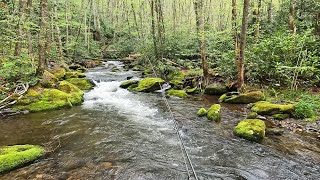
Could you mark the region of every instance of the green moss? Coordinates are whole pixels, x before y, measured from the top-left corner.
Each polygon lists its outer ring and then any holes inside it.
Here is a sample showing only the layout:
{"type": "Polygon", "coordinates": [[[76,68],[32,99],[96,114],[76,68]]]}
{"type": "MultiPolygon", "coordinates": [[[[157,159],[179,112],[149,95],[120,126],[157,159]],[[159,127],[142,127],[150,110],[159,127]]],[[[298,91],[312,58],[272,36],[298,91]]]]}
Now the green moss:
{"type": "Polygon", "coordinates": [[[202,108],[198,110],[197,115],[200,117],[206,116],[207,114],[207,110],[204,108],[202,108]]]}
{"type": "Polygon", "coordinates": [[[177,97],[184,98],[188,96],[186,92],[183,90],[177,90],[171,89],[167,91],[166,90],[166,95],[169,96],[173,96],[177,97]]]}
{"type": "Polygon", "coordinates": [[[183,89],[183,87],[184,83],[180,80],[174,79],[175,80],[171,80],[170,83],[170,84],[174,90],[175,89],[179,90],[183,89]]]}
{"type": "Polygon", "coordinates": [[[206,86],[205,91],[204,89],[204,94],[213,95],[220,95],[225,93],[229,91],[228,90],[226,86],[225,85],[221,85],[214,84],[206,86]]]}
{"type": "Polygon", "coordinates": [[[140,65],[136,65],[131,69],[134,71],[141,71],[143,69],[140,65]]]}
{"type": "Polygon", "coordinates": [[[138,87],[132,89],[132,90],[140,92],[153,92],[157,90],[161,89],[161,86],[165,81],[160,78],[146,78],[142,80],[138,83],[138,87]]]}
{"type": "Polygon", "coordinates": [[[253,92],[243,93],[245,94],[229,93],[225,94],[220,97],[219,100],[221,102],[229,103],[234,104],[246,104],[253,103],[264,100],[265,98],[265,96],[263,92],[259,91],[251,91],[253,92]]]}
{"type": "Polygon", "coordinates": [[[166,79],[173,80],[173,79],[180,80],[185,79],[185,74],[183,72],[179,71],[175,72],[173,72],[169,73],[166,77],[166,79]]]}
{"type": "Polygon", "coordinates": [[[66,81],[61,81],[59,84],[59,90],[60,90],[66,93],[70,96],[69,99],[72,105],[78,105],[82,103],[83,101],[83,96],[84,94],[82,90],[81,90],[76,86],[66,81]]]}
{"type": "Polygon", "coordinates": [[[120,85],[120,87],[126,89],[132,85],[134,84],[138,84],[140,82],[137,80],[127,80],[129,81],[122,82],[120,85]]]}
{"type": "Polygon", "coordinates": [[[73,72],[66,72],[65,75],[65,79],[76,78],[83,78],[87,76],[83,73],[75,71],[71,71],[73,72]]]}
{"type": "Polygon", "coordinates": [[[275,119],[279,120],[283,120],[288,118],[291,116],[288,114],[274,114],[272,117],[275,119]]]}
{"type": "Polygon", "coordinates": [[[128,90],[133,90],[138,87],[138,84],[134,84],[130,85],[127,89],[128,90]]]}
{"type": "Polygon", "coordinates": [[[200,93],[200,89],[196,87],[195,88],[187,89],[186,93],[187,92],[189,94],[196,94],[200,93]]]}
{"type": "Polygon", "coordinates": [[[234,129],[234,133],[235,135],[248,140],[251,141],[257,142],[261,142],[265,136],[265,132],[266,126],[264,122],[264,121],[256,119],[247,119],[238,123],[238,124],[234,129]]]}
{"type": "Polygon", "coordinates": [[[88,79],[82,78],[71,78],[67,80],[67,81],[76,86],[80,89],[83,90],[89,90],[93,88],[93,86],[88,79]]]}
{"type": "Polygon", "coordinates": [[[207,112],[207,116],[208,120],[213,121],[219,122],[221,119],[221,112],[220,114],[221,106],[219,104],[215,104],[211,106],[207,112]]]}
{"type": "Polygon", "coordinates": [[[45,70],[40,81],[40,85],[45,88],[54,88],[56,85],[58,81],[58,78],[57,78],[51,73],[46,70],[45,70]]]}
{"type": "Polygon", "coordinates": [[[120,70],[116,67],[113,67],[111,71],[114,72],[118,72],[120,70]]]}
{"type": "Polygon", "coordinates": [[[65,76],[66,71],[65,69],[58,66],[54,66],[50,71],[50,73],[51,73],[57,78],[60,80],[62,80],[65,76]]]}
{"type": "Polygon", "coordinates": [[[254,112],[250,112],[250,113],[247,117],[247,119],[254,119],[258,117],[258,113],[254,112]]]}
{"type": "Polygon", "coordinates": [[[82,73],[88,71],[88,69],[84,67],[81,67],[77,69],[77,71],[82,73]]]}
{"type": "Polygon", "coordinates": [[[295,108],[294,105],[290,104],[285,105],[279,104],[273,104],[269,102],[265,101],[261,101],[256,103],[255,103],[251,110],[258,113],[258,114],[265,115],[282,114],[291,114],[293,113],[295,108]]]}
{"type": "Polygon", "coordinates": [[[45,151],[43,147],[39,146],[31,145],[16,145],[14,146],[5,146],[1,148],[0,149],[0,173],[14,169],[22,166],[28,164],[44,155],[45,151]]]}

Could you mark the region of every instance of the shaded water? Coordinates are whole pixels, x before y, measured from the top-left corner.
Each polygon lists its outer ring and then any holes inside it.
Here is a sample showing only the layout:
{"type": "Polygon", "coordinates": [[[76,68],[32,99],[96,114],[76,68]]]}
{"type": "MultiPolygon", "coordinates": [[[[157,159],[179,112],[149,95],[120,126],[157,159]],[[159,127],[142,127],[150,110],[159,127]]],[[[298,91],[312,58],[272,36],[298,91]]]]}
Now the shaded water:
{"type": "MultiPolygon", "coordinates": [[[[121,66],[119,62],[112,62],[103,67],[92,69],[86,75],[98,82],[97,87],[85,94],[85,100],[82,106],[68,109],[10,117],[0,120],[0,146],[14,144],[42,144],[52,141],[61,146],[53,153],[31,165],[16,170],[4,175],[0,175],[0,179],[158,179],[188,179],[179,145],[178,139],[173,129],[173,123],[159,94],[133,93],[118,87],[129,75],[137,78],[141,75],[136,72],[111,72],[112,65],[121,66]]],[[[182,136],[200,179],[320,179],[320,143],[313,137],[307,134],[299,134],[287,132],[282,137],[267,137],[262,144],[253,143],[234,137],[232,131],[237,122],[245,117],[246,107],[239,105],[222,105],[222,123],[209,122],[204,118],[198,118],[195,111],[203,106],[208,107],[217,101],[217,97],[203,96],[196,96],[183,100],[170,97],[169,102],[180,127],[182,136]]]]}

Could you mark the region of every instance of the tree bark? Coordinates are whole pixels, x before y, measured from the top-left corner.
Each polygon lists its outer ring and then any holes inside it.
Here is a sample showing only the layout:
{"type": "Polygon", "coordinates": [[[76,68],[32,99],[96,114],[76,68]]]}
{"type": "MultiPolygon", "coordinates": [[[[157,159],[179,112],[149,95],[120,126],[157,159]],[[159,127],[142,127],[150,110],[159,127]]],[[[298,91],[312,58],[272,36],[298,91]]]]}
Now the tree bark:
{"type": "MultiPolygon", "coordinates": [[[[27,29],[26,34],[27,38],[28,54],[31,55],[33,50],[32,39],[32,35],[29,29],[28,31],[27,29]]],[[[27,3],[27,10],[26,8],[27,14],[27,19],[29,20],[31,16],[32,8],[32,0],[28,0],[27,3]]]]}
{"type": "Polygon", "coordinates": [[[238,64],[238,88],[240,89],[243,87],[244,83],[244,69],[245,53],[246,41],[246,37],[248,25],[249,6],[249,4],[250,0],[244,0],[243,11],[242,25],[240,39],[240,58],[238,64]]]}
{"type": "Polygon", "coordinates": [[[57,44],[59,55],[60,62],[61,61],[63,61],[64,54],[63,51],[62,43],[61,39],[60,30],[58,23],[59,19],[58,20],[57,0],[54,0],[54,17],[55,21],[56,37],[57,44]]]}
{"type": "Polygon", "coordinates": [[[155,10],[155,4],[154,0],[152,0],[150,1],[151,11],[151,24],[153,41],[154,49],[154,53],[157,61],[159,58],[157,47],[157,41],[155,29],[155,14],[154,16],[155,10]]]}
{"type": "Polygon", "coordinates": [[[240,61],[240,52],[239,37],[238,33],[237,18],[238,14],[237,13],[237,0],[232,0],[232,24],[234,40],[235,57],[235,64],[238,64],[240,61]]]}
{"type": "Polygon", "coordinates": [[[22,43],[23,29],[23,25],[25,21],[25,12],[27,1],[28,0],[19,0],[19,21],[17,27],[17,41],[15,45],[14,57],[15,56],[19,56],[21,55],[22,43]]]}
{"type": "Polygon", "coordinates": [[[254,34],[256,41],[260,33],[260,26],[261,12],[260,12],[261,10],[262,0],[258,0],[258,5],[256,11],[256,18],[255,27],[256,25],[254,34]]]}
{"type": "Polygon", "coordinates": [[[38,62],[37,75],[42,75],[46,67],[47,57],[48,38],[48,23],[49,19],[48,14],[48,0],[40,0],[40,16],[39,29],[38,48],[39,58],[38,62]]]}
{"type": "Polygon", "coordinates": [[[204,11],[204,7],[203,0],[198,0],[194,1],[194,2],[196,18],[197,31],[199,39],[200,49],[201,59],[203,72],[204,82],[205,86],[208,83],[209,79],[208,66],[206,54],[206,47],[205,32],[204,11]]]}
{"type": "Polygon", "coordinates": [[[296,0],[292,0],[290,1],[289,14],[289,28],[291,33],[294,34],[296,33],[295,18],[295,12],[296,0]]]}
{"type": "Polygon", "coordinates": [[[272,0],[270,0],[268,4],[268,22],[271,23],[273,19],[272,16],[272,0]]]}

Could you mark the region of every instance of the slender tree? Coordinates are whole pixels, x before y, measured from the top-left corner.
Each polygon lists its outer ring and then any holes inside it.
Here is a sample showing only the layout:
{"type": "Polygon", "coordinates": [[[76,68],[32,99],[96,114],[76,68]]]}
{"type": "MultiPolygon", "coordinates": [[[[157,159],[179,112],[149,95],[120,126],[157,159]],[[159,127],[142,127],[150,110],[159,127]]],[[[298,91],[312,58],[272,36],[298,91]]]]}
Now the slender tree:
{"type": "Polygon", "coordinates": [[[27,0],[19,0],[19,20],[17,28],[17,38],[18,38],[16,42],[14,54],[16,56],[20,56],[22,47],[23,33],[23,26],[25,19],[25,11],[27,3],[27,0]]]}
{"type": "Polygon", "coordinates": [[[245,53],[246,41],[246,37],[248,25],[249,6],[250,1],[251,0],[244,0],[243,11],[242,25],[240,39],[240,58],[238,64],[238,88],[240,89],[243,87],[244,83],[244,69],[245,53]]]}
{"type": "Polygon", "coordinates": [[[48,38],[48,23],[49,19],[48,14],[48,0],[40,0],[40,16],[39,29],[38,48],[39,59],[38,62],[37,75],[42,75],[46,67],[47,59],[48,38]]]}
{"type": "Polygon", "coordinates": [[[295,12],[296,0],[290,0],[289,15],[289,28],[291,33],[294,34],[296,33],[295,18],[295,12]]]}

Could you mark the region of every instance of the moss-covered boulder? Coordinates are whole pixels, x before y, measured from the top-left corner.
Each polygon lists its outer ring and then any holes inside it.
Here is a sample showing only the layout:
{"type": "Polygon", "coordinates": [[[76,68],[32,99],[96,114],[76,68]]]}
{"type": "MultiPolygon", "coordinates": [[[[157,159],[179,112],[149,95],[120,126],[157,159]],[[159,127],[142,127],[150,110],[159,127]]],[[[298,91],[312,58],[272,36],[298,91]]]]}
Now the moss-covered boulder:
{"type": "Polygon", "coordinates": [[[45,88],[52,88],[56,87],[56,86],[58,82],[58,78],[53,75],[53,74],[46,70],[45,70],[43,74],[41,79],[40,80],[40,85],[45,88]]]}
{"type": "Polygon", "coordinates": [[[133,88],[132,89],[132,90],[140,92],[148,92],[146,93],[157,91],[155,90],[159,90],[161,89],[161,85],[165,83],[165,81],[163,79],[159,78],[146,78],[144,79],[139,82],[137,87],[133,88]]]}
{"type": "Polygon", "coordinates": [[[247,119],[238,123],[238,124],[234,129],[234,131],[233,131],[236,136],[246,139],[250,141],[257,142],[261,142],[265,136],[266,126],[264,122],[264,121],[257,119],[247,119]]]}
{"type": "Polygon", "coordinates": [[[82,90],[81,90],[76,86],[66,81],[61,81],[60,83],[59,81],[58,89],[62,91],[63,92],[67,93],[69,96],[69,98],[68,98],[72,105],[78,105],[82,103],[83,101],[83,96],[84,94],[82,90]]]}
{"type": "Polygon", "coordinates": [[[177,72],[172,72],[166,75],[166,79],[173,80],[174,79],[178,80],[182,80],[186,78],[184,77],[186,77],[184,73],[180,71],[175,71],[177,72]]]}
{"type": "Polygon", "coordinates": [[[120,69],[116,67],[114,67],[110,70],[113,72],[117,72],[121,70],[120,69]]]}
{"type": "Polygon", "coordinates": [[[291,116],[288,114],[276,114],[272,115],[273,118],[277,120],[283,120],[288,118],[291,116]]]}
{"type": "Polygon", "coordinates": [[[120,87],[126,89],[132,85],[134,84],[138,84],[140,82],[137,80],[127,80],[129,81],[122,82],[120,85],[120,87]]]}
{"type": "Polygon", "coordinates": [[[93,86],[90,82],[89,79],[83,78],[69,78],[71,79],[67,79],[67,81],[76,86],[80,89],[83,90],[89,90],[93,88],[93,86]]]}
{"type": "Polygon", "coordinates": [[[186,90],[187,94],[199,94],[201,91],[202,90],[197,87],[193,87],[195,88],[188,89],[186,90]]]}
{"type": "Polygon", "coordinates": [[[53,74],[54,76],[60,80],[64,79],[65,78],[65,74],[66,72],[65,68],[63,68],[57,65],[54,65],[54,66],[50,68],[49,72],[53,74]]]}
{"type": "Polygon", "coordinates": [[[173,96],[181,98],[184,98],[188,96],[188,94],[183,90],[179,90],[171,89],[167,91],[166,90],[166,95],[169,96],[173,96]]]}
{"type": "Polygon", "coordinates": [[[251,109],[252,111],[256,112],[261,115],[266,115],[283,114],[291,114],[294,112],[295,108],[293,104],[285,104],[287,105],[281,104],[273,104],[269,102],[265,101],[259,101],[258,103],[257,101],[251,109]]]}
{"type": "Polygon", "coordinates": [[[197,115],[197,116],[202,117],[207,115],[207,110],[204,108],[202,108],[198,110],[197,115]]]}
{"type": "Polygon", "coordinates": [[[71,72],[66,72],[65,75],[65,79],[76,78],[83,78],[87,76],[83,73],[77,71],[73,71],[71,72]]]}
{"type": "Polygon", "coordinates": [[[226,86],[222,84],[213,84],[206,86],[206,87],[204,91],[204,94],[213,95],[221,95],[228,92],[228,90],[227,86],[226,86]]]}
{"type": "Polygon", "coordinates": [[[221,111],[221,106],[219,104],[215,104],[213,105],[209,108],[207,112],[207,116],[208,120],[212,121],[216,121],[217,122],[221,121],[221,114],[220,109],[221,111]]]}
{"type": "Polygon", "coordinates": [[[34,145],[16,145],[12,146],[5,146],[0,148],[0,173],[2,173],[28,164],[34,161],[39,158],[45,154],[45,150],[43,147],[34,145]]]}
{"type": "Polygon", "coordinates": [[[180,80],[175,79],[170,81],[170,85],[171,85],[173,89],[182,90],[184,85],[184,83],[180,80]]]}
{"type": "Polygon", "coordinates": [[[220,102],[222,102],[234,104],[246,104],[253,103],[264,100],[265,98],[265,96],[263,92],[259,91],[254,91],[250,92],[241,94],[236,92],[227,93],[222,95],[219,99],[220,102]]]}
{"type": "Polygon", "coordinates": [[[36,112],[49,110],[58,109],[64,107],[72,107],[72,104],[69,99],[70,95],[57,89],[50,89],[36,88],[32,88],[28,90],[28,92],[21,99],[17,101],[16,105],[13,106],[14,109],[23,110],[27,110],[31,112],[36,112]]]}

